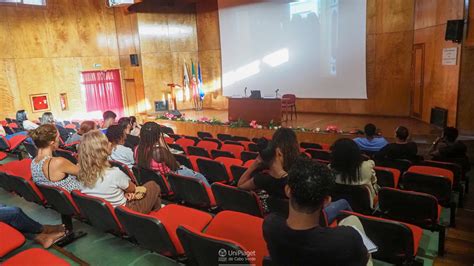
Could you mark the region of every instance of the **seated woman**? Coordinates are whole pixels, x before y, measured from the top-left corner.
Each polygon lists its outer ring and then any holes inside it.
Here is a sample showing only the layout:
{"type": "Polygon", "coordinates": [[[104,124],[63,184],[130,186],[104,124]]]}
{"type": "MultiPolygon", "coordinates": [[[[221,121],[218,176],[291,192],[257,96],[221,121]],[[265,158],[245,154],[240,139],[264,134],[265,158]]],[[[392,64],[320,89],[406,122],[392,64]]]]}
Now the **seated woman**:
{"type": "Polygon", "coordinates": [[[132,128],[130,134],[134,136],[139,136],[140,134],[141,126],[138,124],[137,119],[135,116],[130,116],[130,122],[132,126],[132,128]]]}
{"type": "Polygon", "coordinates": [[[76,176],[78,174],[79,168],[68,160],[61,157],[53,157],[53,152],[59,147],[59,133],[54,125],[47,124],[41,126],[34,130],[30,131],[29,135],[38,149],[37,156],[32,160],[31,167],[33,181],[37,184],[42,184],[64,188],[68,191],[71,191],[77,189],[81,189],[81,184],[77,181],[76,176]]]}
{"type": "Polygon", "coordinates": [[[0,222],[8,224],[27,236],[34,235],[34,240],[44,247],[42,248],[48,248],[60,240],[65,236],[65,229],[64,225],[43,225],[34,220],[25,214],[21,208],[17,207],[0,204],[0,222]]]}
{"type": "MultiPolygon", "coordinates": [[[[271,196],[282,198],[286,198],[285,188],[288,182],[288,171],[301,155],[296,134],[292,129],[286,128],[279,128],[274,134],[271,141],[268,144],[266,148],[262,150],[255,161],[244,173],[241,177],[238,183],[239,188],[247,190],[265,190],[271,196]]],[[[333,222],[340,210],[352,210],[347,201],[342,199],[331,203],[324,209],[328,217],[329,224],[333,222]]]]}
{"type": "Polygon", "coordinates": [[[56,121],[52,113],[53,112],[44,112],[40,119],[41,126],[42,125],[48,124],[55,125],[60,135],[60,138],[65,142],[69,137],[69,131],[62,126],[56,123],[56,121]]]}
{"type": "Polygon", "coordinates": [[[124,129],[125,135],[125,139],[124,146],[129,148],[133,150],[134,149],[138,146],[140,139],[139,137],[131,134],[132,126],[130,118],[126,117],[123,117],[118,120],[118,125],[122,127],[124,129]]]}
{"type": "Polygon", "coordinates": [[[96,130],[97,129],[97,125],[96,124],[94,121],[85,121],[83,122],[82,122],[78,131],[72,135],[67,139],[66,144],[70,144],[78,142],[80,142],[82,138],[82,136],[92,130],[96,130]]]}
{"type": "Polygon", "coordinates": [[[158,173],[165,178],[167,174],[171,172],[184,176],[196,178],[202,181],[206,186],[210,186],[208,180],[201,174],[190,169],[185,166],[178,163],[169,148],[164,139],[164,136],[158,124],[154,122],[147,122],[142,127],[140,135],[140,142],[135,152],[137,165],[142,168],[150,169],[158,173]]]}
{"type": "Polygon", "coordinates": [[[124,146],[126,135],[124,128],[118,125],[113,125],[108,128],[106,135],[108,139],[111,144],[111,154],[108,159],[112,160],[117,161],[126,165],[131,170],[135,163],[133,152],[130,148],[124,146]]]}
{"type": "Polygon", "coordinates": [[[161,191],[159,186],[154,182],[148,182],[141,186],[137,186],[130,181],[129,177],[116,167],[111,167],[108,160],[110,153],[110,146],[108,141],[104,134],[97,130],[94,130],[84,135],[79,147],[79,169],[78,179],[83,185],[82,193],[101,198],[108,201],[114,207],[121,206],[125,206],[135,211],[146,214],[150,212],[161,208],[161,191]]]}
{"type": "Polygon", "coordinates": [[[343,138],[336,141],[331,148],[332,154],[331,162],[329,166],[333,171],[336,177],[336,183],[350,185],[364,185],[368,187],[370,194],[371,207],[374,208],[374,199],[376,196],[379,188],[374,168],[376,163],[372,160],[364,161],[359,148],[353,140],[347,138],[343,138]]]}

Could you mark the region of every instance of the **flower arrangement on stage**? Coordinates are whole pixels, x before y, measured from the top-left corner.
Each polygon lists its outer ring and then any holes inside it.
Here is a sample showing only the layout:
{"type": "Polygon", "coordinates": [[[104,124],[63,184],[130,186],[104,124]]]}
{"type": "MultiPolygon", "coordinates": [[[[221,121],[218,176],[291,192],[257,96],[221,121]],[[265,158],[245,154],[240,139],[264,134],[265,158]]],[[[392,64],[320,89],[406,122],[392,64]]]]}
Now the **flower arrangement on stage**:
{"type": "MultiPolygon", "coordinates": [[[[256,120],[253,120],[249,122],[241,119],[231,122],[227,122],[225,123],[215,118],[202,117],[198,119],[187,119],[184,113],[179,117],[170,113],[165,113],[157,117],[156,119],[188,122],[205,124],[214,125],[228,126],[231,128],[242,128],[265,129],[276,130],[280,128],[282,124],[275,123],[273,120],[266,126],[258,124],[256,120]]],[[[301,132],[324,133],[349,134],[357,134],[358,131],[351,130],[346,132],[340,129],[334,125],[328,125],[325,129],[317,128],[294,127],[289,126],[295,131],[301,132]]]]}

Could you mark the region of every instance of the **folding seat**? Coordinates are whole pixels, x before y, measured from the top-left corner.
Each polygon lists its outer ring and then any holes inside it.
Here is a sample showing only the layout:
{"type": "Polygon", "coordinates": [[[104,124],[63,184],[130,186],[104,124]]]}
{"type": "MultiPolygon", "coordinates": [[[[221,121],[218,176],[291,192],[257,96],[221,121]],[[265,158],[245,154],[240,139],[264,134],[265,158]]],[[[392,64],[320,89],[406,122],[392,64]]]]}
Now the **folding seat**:
{"type": "Polygon", "coordinates": [[[76,203],[79,209],[81,216],[87,220],[91,225],[105,232],[112,233],[118,235],[122,235],[124,231],[122,226],[116,216],[114,211],[114,207],[107,201],[101,198],[84,194],[77,190],[73,190],[71,194],[74,202],[76,203]]]}
{"type": "Polygon", "coordinates": [[[445,232],[445,227],[439,223],[441,208],[437,200],[434,196],[424,193],[388,188],[382,188],[378,194],[378,201],[380,213],[382,217],[404,222],[422,227],[422,228],[439,232],[438,255],[442,256],[444,254],[445,232]]]}
{"type": "Polygon", "coordinates": [[[329,161],[331,160],[331,152],[326,150],[319,149],[306,149],[305,152],[311,155],[311,158],[316,159],[324,160],[329,161]]]}
{"type": "Polygon", "coordinates": [[[260,200],[258,196],[255,192],[251,191],[243,190],[236,187],[220,183],[214,183],[211,187],[215,198],[217,206],[224,210],[227,210],[245,213],[255,216],[259,217],[263,217],[263,209],[260,200]]]}
{"type": "Polygon", "coordinates": [[[412,164],[412,162],[408,160],[404,159],[384,159],[382,160],[376,160],[375,163],[378,166],[391,168],[398,169],[402,175],[412,164]]]}
{"type": "Polygon", "coordinates": [[[8,155],[6,153],[2,152],[0,152],[0,161],[4,160],[7,156],[8,158],[8,155]]]}
{"type": "Polygon", "coordinates": [[[263,258],[269,255],[263,235],[262,227],[264,219],[243,213],[228,211],[222,211],[215,216],[203,233],[186,226],[182,226],[178,227],[177,232],[179,238],[183,246],[190,265],[218,265],[221,263],[233,263],[229,261],[222,261],[222,258],[226,258],[227,253],[231,257],[239,257],[236,261],[257,265],[262,265],[263,258]],[[223,254],[222,249],[226,250],[226,254],[223,254]],[[240,254],[233,256],[230,254],[240,254]]]}
{"type": "Polygon", "coordinates": [[[240,145],[244,146],[245,151],[249,151],[249,145],[254,144],[256,144],[251,141],[237,141],[239,142],[231,141],[227,141],[228,144],[233,144],[240,145]]]}
{"type": "Polygon", "coordinates": [[[246,137],[240,136],[232,136],[232,139],[230,140],[235,141],[239,141],[237,142],[244,141],[250,141],[250,139],[246,137]]]}
{"type": "Polygon", "coordinates": [[[174,139],[175,141],[183,137],[183,136],[175,134],[167,134],[169,137],[174,139]]]}
{"type": "Polygon", "coordinates": [[[221,133],[217,134],[217,138],[222,141],[232,140],[232,136],[230,134],[226,134],[221,133]]]}
{"type": "Polygon", "coordinates": [[[456,163],[437,161],[429,160],[425,160],[415,164],[417,165],[428,166],[442,168],[448,170],[452,172],[454,176],[453,183],[453,190],[459,192],[459,207],[462,207],[465,194],[468,190],[469,182],[468,183],[469,178],[465,178],[462,167],[456,163]],[[464,187],[460,182],[465,181],[464,187]]]}
{"type": "Polygon", "coordinates": [[[188,146],[187,149],[188,152],[186,153],[189,155],[198,156],[202,157],[211,158],[210,151],[209,152],[206,148],[194,146],[188,146]]]}
{"type": "Polygon", "coordinates": [[[168,179],[175,194],[175,199],[182,202],[187,205],[203,209],[210,209],[216,205],[215,200],[210,187],[206,186],[203,181],[196,178],[191,177],[187,177],[175,174],[169,174],[168,179]]]}
{"type": "Polygon", "coordinates": [[[202,139],[209,138],[213,138],[213,135],[212,134],[208,132],[198,131],[197,134],[198,137],[202,139]]]}
{"type": "Polygon", "coordinates": [[[222,151],[226,151],[231,152],[234,156],[236,158],[240,159],[241,154],[244,150],[244,147],[241,145],[227,144],[223,144],[221,148],[222,151]]]}
{"type": "Polygon", "coordinates": [[[0,222],[0,258],[2,258],[9,253],[14,250],[20,247],[24,244],[26,240],[23,234],[14,228],[7,224],[2,222],[0,222]]]}
{"type": "Polygon", "coordinates": [[[202,140],[196,144],[197,147],[204,148],[210,155],[211,150],[218,149],[219,145],[218,143],[212,141],[202,140]]]}
{"type": "Polygon", "coordinates": [[[230,169],[232,175],[233,183],[236,184],[237,184],[241,177],[248,168],[246,167],[236,165],[232,165],[231,164],[230,169]]]}
{"type": "Polygon", "coordinates": [[[195,145],[195,141],[191,139],[185,138],[180,138],[175,141],[175,144],[179,145],[182,149],[180,150],[183,150],[187,155],[188,151],[187,149],[189,146],[193,146],[195,145]]]}
{"type": "Polygon", "coordinates": [[[126,165],[120,162],[112,160],[109,160],[109,164],[110,163],[112,167],[116,167],[118,168],[129,177],[134,184],[139,184],[137,179],[133,171],[126,165]]]}
{"type": "Polygon", "coordinates": [[[218,145],[217,149],[220,149],[222,145],[222,142],[220,140],[213,138],[204,138],[201,140],[214,142],[218,145]]]}
{"type": "Polygon", "coordinates": [[[149,214],[144,214],[136,212],[123,206],[115,208],[115,212],[120,222],[123,226],[128,236],[136,240],[140,247],[150,250],[169,257],[176,257],[184,255],[184,250],[180,242],[176,233],[178,226],[184,225],[201,232],[209,223],[213,217],[208,213],[174,204],[169,204],[160,209],[149,214]]]}
{"type": "Polygon", "coordinates": [[[255,162],[255,159],[253,159],[246,161],[243,165],[243,166],[248,168],[249,167],[255,162]]]}
{"type": "Polygon", "coordinates": [[[216,158],[215,161],[223,163],[226,168],[228,176],[229,176],[232,181],[233,181],[233,177],[231,169],[232,166],[242,166],[243,164],[242,160],[234,158],[224,157],[218,157],[220,158],[216,158]]]}
{"type": "Polygon", "coordinates": [[[174,156],[177,162],[181,165],[185,166],[190,169],[193,169],[193,166],[190,160],[186,155],[182,154],[174,154],[174,156]]]}
{"type": "Polygon", "coordinates": [[[400,183],[400,187],[405,190],[407,190],[425,193],[432,195],[436,198],[440,205],[446,208],[450,208],[450,226],[455,228],[455,220],[456,204],[451,196],[452,192],[452,187],[453,175],[451,171],[445,169],[425,166],[412,166],[404,173],[400,183]]]}
{"type": "Polygon", "coordinates": [[[86,233],[81,231],[74,231],[72,217],[81,218],[80,212],[78,208],[72,198],[70,193],[63,188],[44,185],[38,185],[39,189],[44,196],[46,200],[48,205],[50,206],[60,214],[62,223],[64,224],[67,232],[67,236],[57,244],[60,246],[64,246],[86,235],[86,233]]]}
{"type": "Polygon", "coordinates": [[[45,265],[66,266],[71,265],[65,260],[56,256],[53,254],[43,249],[37,248],[31,248],[21,252],[11,257],[2,263],[3,266],[15,266],[38,265],[45,265]]]}
{"type": "Polygon", "coordinates": [[[160,128],[163,133],[168,135],[173,134],[174,134],[174,130],[172,128],[165,126],[161,126],[160,124],[160,128]]]}
{"type": "Polygon", "coordinates": [[[57,150],[53,151],[53,156],[56,157],[62,157],[70,161],[71,163],[76,164],[78,163],[77,159],[76,154],[70,151],[62,149],[55,149],[57,150]]]}
{"type": "Polygon", "coordinates": [[[170,144],[168,144],[169,148],[186,153],[186,151],[181,145],[174,143],[170,144]]]}
{"type": "Polygon", "coordinates": [[[200,156],[191,155],[189,156],[188,157],[189,161],[191,162],[192,168],[194,171],[198,172],[200,171],[198,166],[197,161],[199,159],[205,159],[210,160],[209,158],[200,156]]]}
{"type": "Polygon", "coordinates": [[[316,149],[321,150],[323,149],[321,145],[316,143],[305,142],[301,142],[300,145],[301,148],[306,149],[316,149]]]}
{"type": "MultiPolygon", "coordinates": [[[[216,161],[209,159],[200,158],[196,160],[199,170],[199,172],[203,174],[209,181],[209,183],[220,182],[229,183],[232,181],[231,176],[229,176],[226,166],[222,162],[216,161]]],[[[224,157],[219,157],[222,158],[226,158],[224,157]]]]}
{"type": "Polygon", "coordinates": [[[171,187],[166,177],[164,177],[160,174],[150,169],[146,169],[144,168],[138,167],[139,178],[138,182],[141,186],[142,185],[149,181],[153,181],[157,183],[159,186],[161,190],[161,196],[165,198],[173,195],[173,190],[172,192],[171,187]]]}
{"type": "Polygon", "coordinates": [[[18,124],[16,122],[12,122],[7,125],[7,126],[11,128],[11,129],[15,129],[19,128],[18,124]]]}
{"type": "MultiPolygon", "coordinates": [[[[8,124],[13,122],[14,121],[10,118],[5,118],[6,123],[8,123],[8,124]]],[[[6,126],[4,124],[1,125],[6,126]]]]}
{"type": "Polygon", "coordinates": [[[5,151],[3,152],[11,153],[17,155],[21,160],[21,153],[20,149],[21,145],[28,137],[24,135],[18,135],[14,136],[8,140],[3,136],[0,136],[0,151],[5,151]]]}
{"type": "Polygon", "coordinates": [[[211,157],[214,159],[221,157],[234,158],[235,158],[234,154],[228,151],[218,150],[211,150],[211,157]]]}
{"type": "Polygon", "coordinates": [[[190,136],[184,135],[183,137],[187,139],[193,140],[194,142],[193,146],[194,145],[195,145],[201,141],[201,139],[195,136],[190,136]]]}
{"type": "Polygon", "coordinates": [[[175,140],[173,138],[169,137],[164,137],[165,142],[169,145],[172,144],[174,144],[175,140]]]}
{"type": "Polygon", "coordinates": [[[381,167],[377,166],[374,169],[376,173],[377,179],[377,184],[382,187],[386,187],[397,188],[400,176],[400,171],[397,169],[385,167],[381,167]]]}
{"type": "Polygon", "coordinates": [[[257,158],[259,154],[257,152],[243,151],[242,151],[240,155],[240,159],[244,162],[248,161],[249,160],[253,160],[257,158]]]}
{"type": "Polygon", "coordinates": [[[364,185],[353,185],[335,184],[335,185],[331,194],[333,202],[341,199],[347,200],[354,211],[365,214],[372,214],[373,212],[371,207],[370,196],[370,192],[368,187],[364,185]]]}
{"type": "Polygon", "coordinates": [[[423,232],[422,228],[410,224],[388,219],[364,215],[354,212],[342,211],[342,214],[346,216],[351,215],[357,216],[363,225],[366,236],[378,247],[377,252],[372,253],[372,258],[397,265],[410,265],[414,264],[419,245],[423,232]]]}
{"type": "Polygon", "coordinates": [[[6,185],[9,190],[14,192],[28,201],[36,203],[40,205],[44,205],[45,201],[44,197],[32,179],[31,170],[31,159],[22,159],[24,160],[10,162],[1,166],[0,171],[4,171],[4,176],[6,183],[6,185]]]}

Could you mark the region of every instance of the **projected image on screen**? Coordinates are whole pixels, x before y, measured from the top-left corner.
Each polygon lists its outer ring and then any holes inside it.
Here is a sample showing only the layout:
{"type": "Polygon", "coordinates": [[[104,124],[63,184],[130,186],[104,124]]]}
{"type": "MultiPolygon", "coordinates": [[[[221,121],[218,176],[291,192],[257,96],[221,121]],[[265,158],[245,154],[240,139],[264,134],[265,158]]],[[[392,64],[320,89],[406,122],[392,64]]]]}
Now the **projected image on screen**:
{"type": "Polygon", "coordinates": [[[291,1],[280,0],[268,1],[234,0],[219,0],[219,10],[223,79],[223,91],[225,96],[243,95],[245,86],[250,90],[261,90],[263,96],[275,97],[275,90],[280,89],[280,94],[291,93],[301,98],[346,98],[363,99],[367,97],[366,90],[366,0],[325,0],[291,1]]]}

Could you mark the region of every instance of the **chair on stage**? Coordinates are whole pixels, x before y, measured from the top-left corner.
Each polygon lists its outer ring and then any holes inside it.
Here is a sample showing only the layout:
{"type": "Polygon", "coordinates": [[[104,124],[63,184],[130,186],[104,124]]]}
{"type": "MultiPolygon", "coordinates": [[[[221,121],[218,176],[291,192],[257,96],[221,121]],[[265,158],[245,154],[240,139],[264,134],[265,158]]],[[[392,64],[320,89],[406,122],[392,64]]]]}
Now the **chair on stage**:
{"type": "Polygon", "coordinates": [[[290,113],[291,121],[293,118],[293,113],[295,114],[295,118],[297,119],[296,102],[296,96],[293,94],[286,94],[282,96],[282,115],[285,114],[286,116],[286,120],[284,121],[288,121],[288,113],[290,113]]]}

